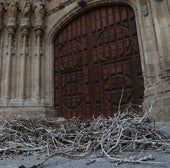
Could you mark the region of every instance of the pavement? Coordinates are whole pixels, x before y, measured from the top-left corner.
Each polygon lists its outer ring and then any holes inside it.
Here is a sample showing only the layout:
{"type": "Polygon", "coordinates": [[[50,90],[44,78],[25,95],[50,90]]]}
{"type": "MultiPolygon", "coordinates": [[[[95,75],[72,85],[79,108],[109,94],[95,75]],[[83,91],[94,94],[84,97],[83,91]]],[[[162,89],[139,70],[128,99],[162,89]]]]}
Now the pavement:
{"type": "MultiPolygon", "coordinates": [[[[167,153],[160,151],[154,150],[147,150],[149,151],[145,151],[141,152],[142,151],[134,152],[130,152],[122,153],[120,157],[124,158],[128,158],[132,156],[138,156],[142,157],[147,156],[152,156],[155,160],[145,161],[142,163],[138,164],[134,163],[124,163],[117,166],[112,162],[106,158],[93,156],[89,156],[89,157],[77,160],[70,159],[59,156],[54,157],[50,159],[44,164],[43,168],[117,168],[115,167],[122,168],[170,168],[170,151],[167,153]]],[[[18,167],[24,164],[25,168],[29,168],[34,165],[36,165],[40,163],[44,160],[45,156],[46,155],[37,156],[39,155],[33,155],[29,156],[13,156],[10,158],[6,158],[0,157],[0,168],[20,168],[18,167]]],[[[162,132],[163,131],[167,136],[170,140],[170,123],[157,123],[157,124],[162,132]]]]}
{"type": "MultiPolygon", "coordinates": [[[[58,157],[54,157],[49,160],[44,164],[43,168],[116,168],[116,166],[116,165],[105,158],[96,158],[92,156],[91,157],[77,160],[70,159],[57,156],[58,157]]],[[[142,163],[138,164],[130,163],[125,163],[117,166],[119,168],[170,168],[170,153],[166,153],[151,151],[146,151],[141,154],[141,157],[144,156],[152,155],[155,159],[151,161],[146,161],[142,163]]],[[[29,168],[34,165],[36,165],[42,161],[44,157],[43,156],[39,157],[31,156],[23,157],[25,156],[14,156],[14,158],[5,158],[0,160],[0,168],[19,168],[19,166],[23,165],[27,168],[29,168]]],[[[133,152],[132,153],[128,153],[124,154],[124,157],[129,156],[134,156],[139,155],[139,153],[133,152]]]]}

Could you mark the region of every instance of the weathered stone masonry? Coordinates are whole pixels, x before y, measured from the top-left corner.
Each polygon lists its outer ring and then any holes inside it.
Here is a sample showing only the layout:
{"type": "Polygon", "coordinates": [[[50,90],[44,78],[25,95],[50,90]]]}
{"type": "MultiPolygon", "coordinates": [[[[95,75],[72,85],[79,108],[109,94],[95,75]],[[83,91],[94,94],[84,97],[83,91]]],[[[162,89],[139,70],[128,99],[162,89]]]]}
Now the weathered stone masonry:
{"type": "Polygon", "coordinates": [[[76,16],[91,8],[95,7],[99,5],[124,3],[132,7],[135,13],[141,59],[142,68],[145,85],[145,95],[143,105],[144,109],[148,109],[150,104],[153,102],[153,107],[152,112],[154,117],[160,121],[170,121],[170,0],[84,0],[84,2],[80,0],[9,0],[0,1],[0,7],[0,90],[0,115],[5,118],[22,117],[42,117],[47,115],[52,117],[56,112],[54,110],[54,73],[54,49],[53,42],[56,35],[64,26],[76,16]]]}

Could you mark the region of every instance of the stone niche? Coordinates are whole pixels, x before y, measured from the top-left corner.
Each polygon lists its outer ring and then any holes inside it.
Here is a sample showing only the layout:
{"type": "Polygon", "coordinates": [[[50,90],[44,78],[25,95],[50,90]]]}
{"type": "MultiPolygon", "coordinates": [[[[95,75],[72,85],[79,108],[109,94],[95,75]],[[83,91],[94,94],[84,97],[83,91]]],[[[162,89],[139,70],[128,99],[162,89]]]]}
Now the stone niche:
{"type": "Polygon", "coordinates": [[[127,4],[133,8],[135,14],[139,45],[140,49],[140,56],[145,87],[143,105],[143,109],[147,111],[151,109],[152,116],[158,121],[170,121],[170,10],[170,0],[85,0],[83,1],[75,0],[2,0],[0,2],[0,116],[7,118],[18,118],[23,117],[27,118],[38,117],[48,117],[53,116],[57,113],[54,109],[54,47],[53,41],[60,28],[82,12],[94,7],[101,5],[119,3],[127,4]]]}

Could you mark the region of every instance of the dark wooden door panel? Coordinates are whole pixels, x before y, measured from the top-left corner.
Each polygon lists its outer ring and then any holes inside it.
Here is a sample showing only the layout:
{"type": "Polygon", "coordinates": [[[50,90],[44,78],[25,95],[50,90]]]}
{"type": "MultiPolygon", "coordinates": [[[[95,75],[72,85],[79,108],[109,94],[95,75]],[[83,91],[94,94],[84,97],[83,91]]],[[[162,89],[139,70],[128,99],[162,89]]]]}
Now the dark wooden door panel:
{"type": "Polygon", "coordinates": [[[121,98],[121,105],[122,107],[129,103],[142,103],[144,89],[143,84],[143,80],[140,61],[139,49],[134,15],[133,11],[130,7],[122,5],[114,5],[112,6],[103,6],[89,11],[75,19],[64,28],[57,37],[55,43],[55,107],[58,115],[69,118],[73,116],[80,116],[84,118],[90,118],[93,116],[97,116],[100,114],[107,115],[112,115],[117,111],[121,98]]]}

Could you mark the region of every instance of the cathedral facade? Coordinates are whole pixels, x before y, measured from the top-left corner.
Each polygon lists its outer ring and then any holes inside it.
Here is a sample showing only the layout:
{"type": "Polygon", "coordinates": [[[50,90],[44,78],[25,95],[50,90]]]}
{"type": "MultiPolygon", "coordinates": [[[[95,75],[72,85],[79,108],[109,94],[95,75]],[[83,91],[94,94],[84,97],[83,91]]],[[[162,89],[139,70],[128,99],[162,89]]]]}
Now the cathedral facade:
{"type": "Polygon", "coordinates": [[[34,0],[0,0],[0,116],[6,118],[54,117],[59,116],[65,117],[80,116],[87,118],[101,114],[108,116],[124,107],[128,104],[141,104],[144,111],[150,111],[151,115],[158,121],[170,121],[170,0],[34,0]]]}

